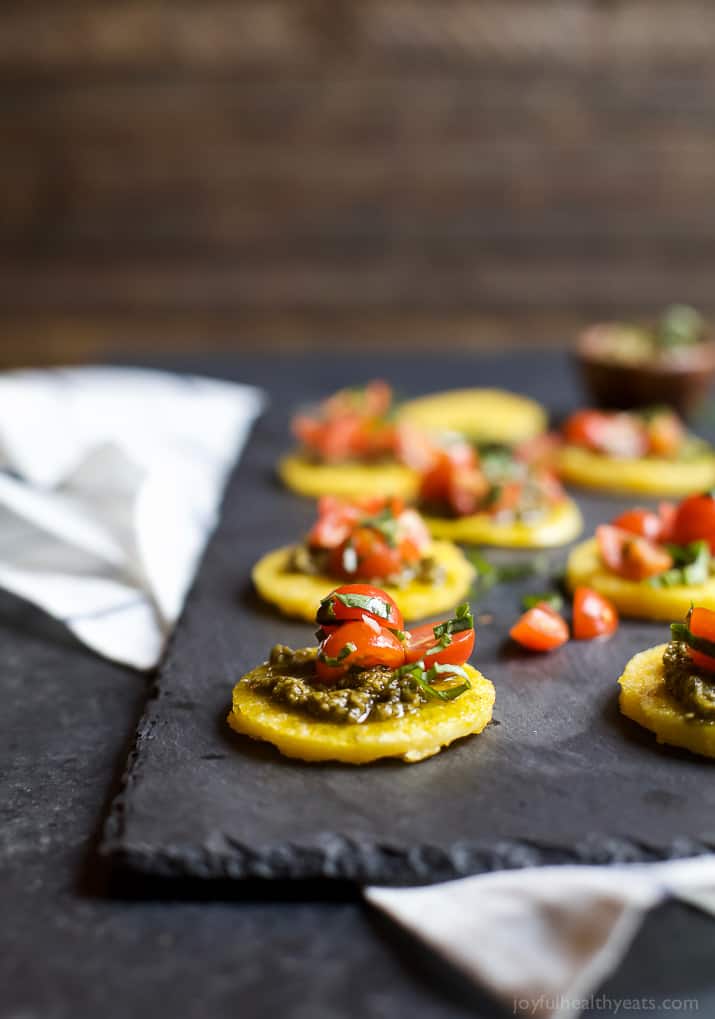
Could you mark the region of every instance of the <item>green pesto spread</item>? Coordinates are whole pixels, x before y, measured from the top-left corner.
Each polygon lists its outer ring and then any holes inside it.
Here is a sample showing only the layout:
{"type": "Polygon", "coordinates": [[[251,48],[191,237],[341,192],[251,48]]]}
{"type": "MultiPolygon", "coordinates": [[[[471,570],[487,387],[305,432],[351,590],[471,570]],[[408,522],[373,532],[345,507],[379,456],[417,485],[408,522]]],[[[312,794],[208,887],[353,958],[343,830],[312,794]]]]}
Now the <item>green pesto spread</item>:
{"type": "Polygon", "coordinates": [[[350,671],[329,687],[317,681],[315,671],[316,648],[293,649],[279,644],[273,648],[268,662],[248,674],[244,680],[252,689],[278,704],[323,721],[351,724],[396,719],[418,711],[427,700],[427,696],[412,679],[386,667],[350,671]]]}
{"type": "Polygon", "coordinates": [[[694,666],[686,644],[679,641],[671,641],[667,646],[663,656],[665,686],[669,694],[683,706],[687,713],[701,721],[715,722],[715,675],[705,673],[694,666]]]}

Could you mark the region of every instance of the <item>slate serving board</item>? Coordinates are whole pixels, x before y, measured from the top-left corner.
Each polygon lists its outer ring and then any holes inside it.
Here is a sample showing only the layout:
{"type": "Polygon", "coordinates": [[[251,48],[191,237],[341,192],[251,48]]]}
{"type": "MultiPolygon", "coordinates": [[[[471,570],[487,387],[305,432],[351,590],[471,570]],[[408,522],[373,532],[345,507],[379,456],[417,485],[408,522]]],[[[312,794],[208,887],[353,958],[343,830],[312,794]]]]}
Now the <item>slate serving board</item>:
{"type": "MultiPolygon", "coordinates": [[[[121,792],[112,807],[102,848],[119,867],[162,877],[306,879],[324,878],[387,883],[429,882],[494,868],[573,861],[598,862],[653,859],[704,852],[715,846],[715,787],[711,763],[673,748],[659,747],[651,735],[618,713],[616,680],[629,656],[668,637],[666,625],[626,622],[608,643],[571,643],[549,656],[529,656],[510,645],[506,635],[523,593],[545,588],[541,578],[496,587],[476,605],[477,612],[494,620],[479,627],[474,660],[497,687],[495,721],[482,735],[464,740],[434,758],[414,766],[388,761],[359,768],[330,764],[305,764],[283,758],[276,750],[233,734],[225,722],[234,681],[261,660],[276,640],[299,646],[312,642],[311,626],[281,619],[254,597],[248,579],[251,566],[262,553],[305,532],[312,518],[312,504],[282,489],[274,479],[275,462],[287,444],[289,414],[300,398],[316,398],[338,385],[372,377],[376,367],[360,359],[282,361],[277,379],[268,361],[228,365],[224,374],[268,385],[273,407],[260,422],[227,489],[221,522],[212,540],[142,719],[121,792]]],[[[541,399],[558,415],[577,404],[579,396],[562,355],[522,355],[517,358],[414,358],[408,365],[387,359],[378,368],[404,392],[415,393],[453,384],[508,385],[541,399]]],[[[588,530],[633,500],[578,494],[588,530]]],[[[549,553],[555,574],[563,563],[565,551],[549,553]]],[[[494,559],[522,558],[511,553],[486,553],[494,559]]]]}

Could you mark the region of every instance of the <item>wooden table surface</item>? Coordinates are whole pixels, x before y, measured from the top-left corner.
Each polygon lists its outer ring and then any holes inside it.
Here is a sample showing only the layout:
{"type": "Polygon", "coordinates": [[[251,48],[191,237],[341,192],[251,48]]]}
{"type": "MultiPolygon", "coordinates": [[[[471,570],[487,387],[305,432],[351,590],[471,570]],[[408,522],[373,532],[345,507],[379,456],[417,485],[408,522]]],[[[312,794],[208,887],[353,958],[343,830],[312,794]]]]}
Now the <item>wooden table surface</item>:
{"type": "Polygon", "coordinates": [[[715,154],[715,11],[705,0],[486,0],[366,0],[205,0],[201,4],[140,0],[108,5],[90,0],[37,0],[0,8],[0,365],[173,351],[398,345],[564,344],[592,317],[653,313],[667,301],[686,300],[713,311],[715,154]]]}

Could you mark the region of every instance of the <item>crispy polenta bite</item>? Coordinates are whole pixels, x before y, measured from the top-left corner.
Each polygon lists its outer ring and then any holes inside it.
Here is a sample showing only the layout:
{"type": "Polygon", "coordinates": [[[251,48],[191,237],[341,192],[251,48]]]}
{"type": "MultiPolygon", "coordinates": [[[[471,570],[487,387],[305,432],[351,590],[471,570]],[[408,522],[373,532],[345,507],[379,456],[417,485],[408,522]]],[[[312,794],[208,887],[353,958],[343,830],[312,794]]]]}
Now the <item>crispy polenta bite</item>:
{"type": "Polygon", "coordinates": [[[260,559],[253,571],[253,580],[259,594],[286,615],[312,620],[316,604],[341,581],[375,582],[386,589],[408,620],[423,618],[451,608],[468,595],[475,571],[459,548],[450,542],[433,540],[420,515],[397,497],[365,499],[351,502],[325,495],[318,501],[318,519],[303,543],[274,550],[260,559]]]}
{"type": "Polygon", "coordinates": [[[537,402],[527,397],[499,389],[485,388],[465,388],[436,393],[404,402],[398,410],[398,419],[432,434],[455,432],[473,440],[516,444],[544,432],[547,424],[547,413],[537,402]]]}
{"type": "Polygon", "coordinates": [[[232,729],[252,738],[272,743],[283,755],[308,761],[337,761],[359,765],[386,757],[396,757],[410,764],[432,756],[457,739],[481,732],[491,719],[495,693],[493,685],[467,662],[474,645],[474,621],[467,604],[460,606],[454,618],[406,632],[401,612],[389,594],[376,588],[362,594],[349,586],[336,589],[322,600],[317,615],[319,646],[294,650],[282,645],[274,647],[268,660],[241,678],[234,688],[232,709],[227,720],[232,729]]]}
{"type": "Polygon", "coordinates": [[[300,494],[309,496],[334,495],[346,498],[359,498],[367,494],[411,498],[415,492],[418,476],[415,469],[424,462],[421,433],[408,423],[398,423],[394,418],[391,387],[384,382],[374,381],[365,386],[341,390],[316,406],[296,415],[293,421],[293,431],[299,443],[299,448],[279,462],[279,475],[287,486],[300,494]]]}
{"type": "Polygon", "coordinates": [[[701,606],[689,609],[685,622],[671,624],[671,641],[637,654],[629,661],[620,679],[620,707],[623,714],[655,733],[658,742],[685,748],[699,755],[715,758],[715,611],[701,606]]]}
{"type": "Polygon", "coordinates": [[[574,501],[567,497],[559,482],[549,470],[532,461],[517,449],[496,445],[479,449],[459,439],[438,451],[421,477],[417,502],[434,537],[467,543],[532,548],[559,546],[577,537],[583,527],[580,512],[574,501]]]}
{"type": "Polygon", "coordinates": [[[656,511],[637,507],[623,513],[612,521],[597,528],[595,537],[576,546],[570,554],[567,567],[567,582],[571,590],[584,584],[610,599],[623,616],[666,621],[685,615],[692,602],[715,610],[715,499],[711,492],[686,498],[678,505],[662,502],[656,511]]]}
{"type": "Polygon", "coordinates": [[[563,480],[574,484],[606,491],[672,496],[685,495],[715,486],[715,456],[710,445],[687,431],[679,417],[668,409],[632,412],[579,411],[567,420],[563,429],[563,445],[556,455],[557,470],[563,480]]]}

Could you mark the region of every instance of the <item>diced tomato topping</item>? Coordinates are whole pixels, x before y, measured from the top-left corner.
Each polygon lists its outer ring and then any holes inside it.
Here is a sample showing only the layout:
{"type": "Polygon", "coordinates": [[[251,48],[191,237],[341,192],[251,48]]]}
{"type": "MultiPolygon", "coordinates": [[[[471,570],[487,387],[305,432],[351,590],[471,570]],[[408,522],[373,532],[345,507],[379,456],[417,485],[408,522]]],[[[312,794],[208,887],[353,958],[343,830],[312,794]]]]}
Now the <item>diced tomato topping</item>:
{"type": "Polygon", "coordinates": [[[341,390],[321,404],[314,413],[300,413],[293,420],[293,431],[301,443],[326,462],[337,462],[349,459],[372,459],[376,457],[394,455],[396,450],[396,427],[387,417],[392,397],[390,386],[383,382],[371,382],[363,388],[341,390]]]}
{"type": "Polygon", "coordinates": [[[679,545],[685,545],[698,540],[704,540],[708,541],[712,553],[715,554],[715,498],[709,493],[699,495],[694,495],[683,500],[677,508],[672,527],[672,541],[679,545]]]}
{"type": "Polygon", "coordinates": [[[657,512],[646,508],[636,507],[628,510],[621,514],[611,522],[613,526],[648,539],[654,542],[665,542],[670,540],[673,520],[676,509],[671,503],[660,503],[657,512]]]}
{"type": "Polygon", "coordinates": [[[546,603],[541,603],[529,609],[521,616],[510,630],[510,637],[526,649],[541,652],[551,650],[559,647],[566,643],[569,637],[569,628],[563,617],[546,603]]]}
{"type": "Polygon", "coordinates": [[[595,451],[614,456],[631,458],[643,456],[648,451],[648,441],[644,424],[633,414],[584,410],[575,413],[564,424],[564,435],[568,443],[584,446],[595,451]]]}
{"type": "Polygon", "coordinates": [[[596,530],[596,537],[601,558],[610,571],[630,580],[640,581],[664,572],[672,567],[673,559],[665,549],[656,543],[627,531],[611,525],[600,525],[596,530]]]}
{"type": "Polygon", "coordinates": [[[358,521],[366,512],[362,504],[346,501],[333,496],[323,496],[318,503],[318,519],[309,533],[307,540],[308,546],[327,549],[337,547],[347,538],[358,521]]]}
{"type": "Polygon", "coordinates": [[[394,633],[367,616],[359,620],[346,622],[321,642],[316,663],[316,674],[318,679],[325,683],[335,682],[352,667],[365,668],[380,666],[396,669],[405,663],[405,654],[403,645],[394,633]]]}
{"type": "Polygon", "coordinates": [[[380,625],[401,631],[404,627],[403,615],[392,597],[382,589],[366,584],[347,584],[337,588],[321,601],[317,616],[317,622],[321,625],[327,627],[349,621],[362,620],[365,616],[369,616],[380,625]],[[375,601],[374,606],[369,604],[370,599],[375,601]]]}
{"type": "Polygon", "coordinates": [[[319,504],[319,518],[308,536],[308,546],[330,551],[328,567],[332,575],[370,579],[384,579],[400,573],[405,567],[416,564],[432,542],[426,525],[417,511],[411,508],[405,508],[403,500],[398,498],[381,498],[349,502],[332,497],[324,497],[319,504]]]}
{"type": "MultiPolygon", "coordinates": [[[[694,607],[690,614],[688,628],[693,635],[715,643],[715,611],[702,607],[694,607]]],[[[689,647],[688,651],[693,662],[698,667],[710,672],[715,671],[715,658],[689,647]]]]}
{"type": "Polygon", "coordinates": [[[618,628],[618,613],[612,602],[592,589],[585,587],[578,587],[574,593],[573,608],[573,636],[579,640],[590,640],[612,634],[618,628]]]}
{"type": "Polygon", "coordinates": [[[672,457],[677,453],[686,434],[685,427],[677,415],[670,411],[658,412],[647,418],[634,413],[582,410],[572,415],[564,424],[564,435],[567,442],[581,446],[616,457],[635,458],[650,454],[663,457],[672,457]]]}

